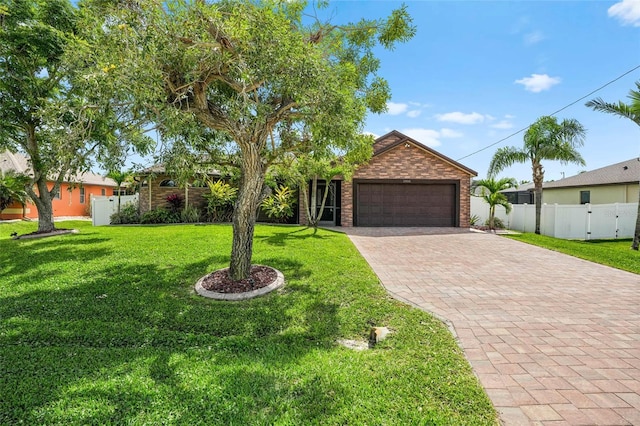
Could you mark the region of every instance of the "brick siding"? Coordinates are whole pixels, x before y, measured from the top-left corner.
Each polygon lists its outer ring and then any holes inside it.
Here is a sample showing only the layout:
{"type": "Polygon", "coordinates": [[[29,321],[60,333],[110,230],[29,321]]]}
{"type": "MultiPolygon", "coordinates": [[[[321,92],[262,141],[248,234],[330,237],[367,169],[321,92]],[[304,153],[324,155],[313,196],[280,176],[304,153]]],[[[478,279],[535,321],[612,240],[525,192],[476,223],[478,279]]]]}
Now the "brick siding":
{"type": "Polygon", "coordinates": [[[190,206],[194,206],[198,208],[203,208],[207,204],[203,194],[209,193],[209,189],[202,187],[190,187],[186,188],[174,187],[161,187],[159,186],[162,181],[170,178],[165,175],[160,175],[153,179],[148,179],[149,184],[140,188],[139,195],[139,210],[141,215],[148,211],[159,207],[168,208],[169,206],[166,200],[168,196],[175,193],[180,195],[190,206]]]}
{"type": "MultiPolygon", "coordinates": [[[[371,159],[370,163],[359,168],[354,175],[353,179],[418,179],[459,181],[459,206],[460,210],[459,221],[459,227],[469,227],[470,209],[470,190],[471,174],[411,142],[402,143],[381,153],[382,151],[400,140],[397,135],[377,141],[374,151],[380,153],[371,159]]],[[[345,182],[342,187],[341,225],[347,227],[353,226],[353,182],[345,182]]]]}

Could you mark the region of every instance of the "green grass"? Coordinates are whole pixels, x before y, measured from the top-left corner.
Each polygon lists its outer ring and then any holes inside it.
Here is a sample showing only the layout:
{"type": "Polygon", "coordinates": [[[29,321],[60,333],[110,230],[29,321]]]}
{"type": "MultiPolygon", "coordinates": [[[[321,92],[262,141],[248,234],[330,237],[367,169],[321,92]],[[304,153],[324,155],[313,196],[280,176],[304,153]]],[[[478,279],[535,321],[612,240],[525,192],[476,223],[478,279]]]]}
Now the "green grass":
{"type": "Polygon", "coordinates": [[[506,234],[505,237],[564,253],[569,255],[634,273],[640,274],[640,253],[630,249],[632,241],[631,239],[605,240],[594,240],[584,241],[559,239],[532,233],[526,233],[522,234],[506,234]]]}
{"type": "Polygon", "coordinates": [[[219,225],[92,227],[87,222],[66,222],[58,226],[78,228],[81,233],[35,240],[10,240],[9,233],[35,231],[35,223],[0,223],[0,424],[257,425],[345,424],[396,425],[468,425],[497,424],[496,414],[447,328],[428,314],[390,299],[346,236],[335,232],[283,226],[257,226],[255,235],[254,262],[271,265],[284,273],[287,283],[280,291],[245,302],[224,302],[201,298],[192,289],[198,278],[229,263],[231,227],[219,225]],[[385,325],[396,331],[373,350],[357,352],[336,344],[338,338],[366,339],[371,325],[385,325]]]}

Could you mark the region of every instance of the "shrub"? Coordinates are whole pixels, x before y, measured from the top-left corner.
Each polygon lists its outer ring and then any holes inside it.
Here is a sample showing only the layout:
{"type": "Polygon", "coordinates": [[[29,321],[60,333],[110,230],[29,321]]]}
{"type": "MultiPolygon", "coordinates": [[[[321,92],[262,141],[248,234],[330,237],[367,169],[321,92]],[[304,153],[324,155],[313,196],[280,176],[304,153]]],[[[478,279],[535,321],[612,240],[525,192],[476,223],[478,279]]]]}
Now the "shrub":
{"type": "MultiPolygon", "coordinates": [[[[503,229],[505,228],[505,224],[504,223],[500,218],[496,217],[494,217],[494,228],[497,229],[503,229]]],[[[489,220],[488,218],[485,222],[485,226],[489,226],[489,220]]]]}
{"type": "Polygon", "coordinates": [[[206,210],[207,220],[214,222],[223,222],[231,220],[233,212],[233,206],[237,197],[237,188],[233,187],[227,183],[221,181],[217,181],[214,183],[208,182],[210,193],[204,195],[207,201],[206,210]]]}
{"type": "Polygon", "coordinates": [[[196,223],[200,221],[200,211],[197,207],[193,206],[186,206],[180,215],[182,223],[196,223]]]}
{"type": "Polygon", "coordinates": [[[278,188],[262,202],[262,208],[269,218],[274,219],[278,222],[284,222],[293,215],[294,211],[293,208],[296,202],[295,194],[288,186],[282,186],[278,188]]]}
{"type": "Polygon", "coordinates": [[[140,223],[145,224],[157,224],[176,223],[180,223],[180,214],[163,208],[156,208],[148,211],[143,214],[140,219],[140,223]]]}
{"type": "Polygon", "coordinates": [[[184,201],[184,200],[181,195],[177,194],[178,193],[174,193],[167,196],[166,200],[169,205],[172,212],[179,212],[183,205],[184,201]]]}
{"type": "Polygon", "coordinates": [[[140,216],[138,211],[138,207],[137,203],[129,202],[122,206],[121,205],[120,213],[115,213],[110,216],[110,224],[131,224],[140,223],[140,216]]]}
{"type": "Polygon", "coordinates": [[[479,216],[474,214],[470,218],[470,225],[473,226],[478,225],[479,221],[480,221],[480,217],[479,216]]]}

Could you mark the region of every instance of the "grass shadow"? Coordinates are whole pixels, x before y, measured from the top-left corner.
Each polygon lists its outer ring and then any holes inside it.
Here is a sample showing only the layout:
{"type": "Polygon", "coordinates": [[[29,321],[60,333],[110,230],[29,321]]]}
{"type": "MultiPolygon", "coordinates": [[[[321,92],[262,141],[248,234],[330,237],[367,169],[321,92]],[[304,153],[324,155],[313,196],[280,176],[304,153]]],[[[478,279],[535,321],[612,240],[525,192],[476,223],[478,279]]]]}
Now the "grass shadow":
{"type": "Polygon", "coordinates": [[[285,246],[288,241],[298,240],[302,241],[310,239],[325,240],[332,238],[330,235],[325,235],[326,232],[331,232],[324,229],[322,233],[318,233],[318,228],[304,227],[306,228],[301,228],[295,231],[271,232],[266,235],[262,234],[259,230],[256,231],[254,237],[257,241],[263,242],[270,245],[277,246],[285,246]],[[299,233],[303,233],[305,234],[295,235],[299,233]]]}
{"type": "MultiPolygon", "coordinates": [[[[178,414],[179,423],[251,424],[277,406],[277,401],[295,391],[301,400],[295,404],[295,411],[310,418],[320,413],[303,403],[335,391],[321,387],[321,381],[305,380],[289,387],[271,366],[295,363],[311,351],[321,348],[332,349],[338,329],[335,306],[303,288],[287,293],[275,293],[256,299],[240,302],[220,302],[194,296],[192,288],[197,278],[208,273],[211,266],[225,262],[225,256],[211,256],[174,268],[138,263],[116,269],[105,268],[77,278],[82,284],[59,290],[39,290],[0,298],[0,354],[0,394],[7,396],[0,403],[0,424],[27,423],[109,423],[164,422],[159,416],[178,414]],[[150,417],[144,414],[150,400],[163,401],[167,408],[160,408],[150,417]],[[202,386],[189,384],[184,375],[197,374],[202,386]]],[[[302,265],[289,261],[274,262],[277,267],[296,279],[304,275],[302,265]]],[[[324,412],[331,410],[331,400],[322,401],[324,412]]]]}

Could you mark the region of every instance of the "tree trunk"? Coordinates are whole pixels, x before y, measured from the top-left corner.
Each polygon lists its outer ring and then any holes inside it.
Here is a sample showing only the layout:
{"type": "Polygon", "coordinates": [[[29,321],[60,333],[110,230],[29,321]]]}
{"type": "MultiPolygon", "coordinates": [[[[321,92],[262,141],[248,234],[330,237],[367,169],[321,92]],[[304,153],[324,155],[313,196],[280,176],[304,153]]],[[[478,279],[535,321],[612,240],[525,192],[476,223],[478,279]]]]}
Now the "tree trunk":
{"type": "Polygon", "coordinates": [[[121,195],[120,186],[118,186],[118,198],[117,213],[118,217],[120,217],[121,209],[121,195]]]}
{"type": "Polygon", "coordinates": [[[241,280],[249,277],[251,267],[253,236],[264,180],[264,167],[261,160],[259,147],[252,143],[248,143],[241,147],[243,152],[241,170],[242,175],[239,187],[238,197],[235,204],[232,221],[233,227],[233,239],[229,275],[234,280],[241,280]]]}
{"type": "Polygon", "coordinates": [[[311,191],[312,206],[309,210],[308,220],[309,224],[313,226],[313,228],[317,228],[323,214],[330,187],[330,180],[325,180],[325,185],[321,204],[319,210],[316,202],[317,198],[318,186],[318,176],[314,176],[312,180],[312,193],[311,191]]]}
{"type": "Polygon", "coordinates": [[[533,166],[533,177],[535,192],[535,233],[540,234],[541,215],[542,197],[542,191],[544,174],[542,170],[542,166],[538,164],[533,166]]]}
{"type": "Polygon", "coordinates": [[[490,230],[494,230],[495,228],[495,219],[494,221],[495,213],[495,205],[491,205],[493,206],[490,206],[489,219],[489,228],[490,230]]]}
{"type": "Polygon", "coordinates": [[[640,245],[640,192],[639,194],[638,207],[636,221],[634,236],[633,242],[631,248],[634,250],[638,250],[640,245]]]}
{"type": "Polygon", "coordinates": [[[38,213],[38,228],[37,232],[46,233],[55,230],[55,227],[53,218],[52,197],[47,186],[46,178],[40,178],[36,183],[38,190],[38,195],[31,188],[29,194],[37,209],[38,213]]]}

